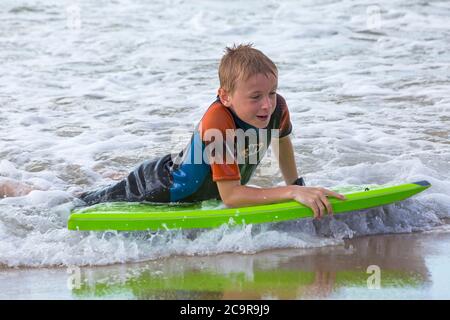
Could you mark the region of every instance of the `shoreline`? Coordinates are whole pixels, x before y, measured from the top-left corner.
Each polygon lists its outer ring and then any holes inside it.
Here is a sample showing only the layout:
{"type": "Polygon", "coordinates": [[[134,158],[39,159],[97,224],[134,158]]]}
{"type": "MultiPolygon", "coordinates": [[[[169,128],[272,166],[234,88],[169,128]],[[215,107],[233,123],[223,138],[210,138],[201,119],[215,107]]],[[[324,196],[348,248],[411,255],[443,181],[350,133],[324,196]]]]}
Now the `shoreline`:
{"type": "Polygon", "coordinates": [[[12,300],[20,299],[204,299],[450,299],[450,272],[444,269],[450,262],[446,249],[450,243],[450,233],[447,227],[419,233],[369,236],[345,240],[345,244],[341,246],[329,246],[320,248],[271,250],[247,255],[231,253],[212,256],[178,256],[143,262],[88,267],[14,268],[0,269],[0,299],[12,300]],[[377,270],[380,277],[378,285],[376,280],[377,270]]]}

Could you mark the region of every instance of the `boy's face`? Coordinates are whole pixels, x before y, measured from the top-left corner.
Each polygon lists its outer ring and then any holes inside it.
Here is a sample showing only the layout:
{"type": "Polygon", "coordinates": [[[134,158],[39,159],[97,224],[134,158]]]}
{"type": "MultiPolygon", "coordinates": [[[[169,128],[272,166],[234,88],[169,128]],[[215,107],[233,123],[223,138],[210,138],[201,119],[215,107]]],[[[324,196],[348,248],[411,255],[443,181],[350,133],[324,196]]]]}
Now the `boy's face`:
{"type": "Polygon", "coordinates": [[[276,105],[277,78],[272,74],[267,75],[259,73],[246,80],[239,80],[233,93],[229,94],[222,89],[219,90],[219,96],[223,104],[233,110],[240,119],[258,128],[264,128],[268,126],[271,116],[275,109],[276,105]]]}

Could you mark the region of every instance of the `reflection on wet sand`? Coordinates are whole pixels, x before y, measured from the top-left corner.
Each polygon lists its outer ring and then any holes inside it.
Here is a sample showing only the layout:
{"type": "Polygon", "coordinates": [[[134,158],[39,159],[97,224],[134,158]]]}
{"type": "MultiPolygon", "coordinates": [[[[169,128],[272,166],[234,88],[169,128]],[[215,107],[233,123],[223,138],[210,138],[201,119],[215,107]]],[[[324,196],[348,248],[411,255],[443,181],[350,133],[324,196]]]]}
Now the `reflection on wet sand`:
{"type": "MultiPolygon", "coordinates": [[[[99,268],[85,268],[81,270],[82,279],[80,288],[72,291],[75,298],[94,298],[126,297],[138,299],[328,299],[340,298],[340,289],[356,288],[369,290],[371,273],[367,272],[369,266],[375,265],[380,271],[380,290],[393,289],[420,290],[429,286],[431,279],[424,259],[428,253],[423,247],[428,234],[405,234],[397,235],[374,236],[347,240],[345,246],[325,247],[314,249],[299,249],[279,250],[249,255],[226,254],[217,256],[197,257],[177,257],[131,265],[114,266],[99,268]]],[[[358,295],[349,298],[357,299],[358,295]]],[[[445,239],[449,240],[450,234],[445,239]]]]}

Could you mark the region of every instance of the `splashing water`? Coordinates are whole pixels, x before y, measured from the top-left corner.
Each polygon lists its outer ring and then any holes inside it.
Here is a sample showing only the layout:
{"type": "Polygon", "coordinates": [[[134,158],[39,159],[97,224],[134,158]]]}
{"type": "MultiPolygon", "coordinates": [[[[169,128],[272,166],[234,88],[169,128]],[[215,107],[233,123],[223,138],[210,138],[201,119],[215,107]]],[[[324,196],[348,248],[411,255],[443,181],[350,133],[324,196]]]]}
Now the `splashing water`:
{"type": "MultiPolygon", "coordinates": [[[[449,71],[450,57],[447,22],[450,8],[445,2],[392,1],[378,5],[377,10],[368,10],[374,3],[345,1],[333,2],[257,1],[225,3],[168,0],[103,3],[79,1],[73,5],[58,1],[25,1],[20,7],[12,0],[1,2],[0,60],[5,62],[0,79],[0,178],[23,183],[38,189],[25,196],[0,199],[0,266],[100,265],[157,259],[174,255],[213,255],[225,252],[248,254],[278,248],[302,248],[341,245],[345,238],[377,234],[414,232],[440,229],[450,216],[450,149],[448,123],[450,119],[449,71]],[[413,199],[385,207],[340,215],[318,221],[309,219],[265,225],[225,226],[212,230],[141,232],[73,232],[67,230],[67,219],[74,204],[73,193],[111,183],[143,160],[179,151],[185,146],[195,125],[214,98],[218,86],[217,67],[225,45],[250,41],[273,59],[279,68],[279,91],[287,100],[293,125],[292,139],[299,169],[310,185],[329,187],[365,184],[398,183],[427,180],[434,186],[413,199]]],[[[279,170],[266,157],[250,183],[265,187],[283,184],[279,170]]]]}

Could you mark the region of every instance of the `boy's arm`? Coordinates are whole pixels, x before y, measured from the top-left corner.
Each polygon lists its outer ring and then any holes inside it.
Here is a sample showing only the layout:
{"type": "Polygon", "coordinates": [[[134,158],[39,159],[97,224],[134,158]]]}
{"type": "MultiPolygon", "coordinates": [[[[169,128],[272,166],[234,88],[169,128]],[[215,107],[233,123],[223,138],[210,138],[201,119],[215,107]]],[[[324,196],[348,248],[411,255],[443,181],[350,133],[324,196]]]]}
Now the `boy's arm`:
{"type": "Polygon", "coordinates": [[[296,165],[293,146],[289,135],[276,140],[274,138],[272,145],[272,149],[278,161],[280,169],[286,185],[292,185],[298,178],[297,166],[296,165]]]}
{"type": "Polygon", "coordinates": [[[218,189],[222,200],[227,207],[239,207],[263,204],[267,204],[280,202],[288,200],[294,200],[303,204],[309,207],[313,210],[315,218],[321,218],[325,213],[332,214],[332,207],[326,196],[332,196],[342,200],[346,200],[344,196],[330,190],[322,188],[304,187],[293,185],[280,187],[266,188],[257,188],[245,186],[240,184],[240,180],[224,180],[217,182],[218,189]]]}

